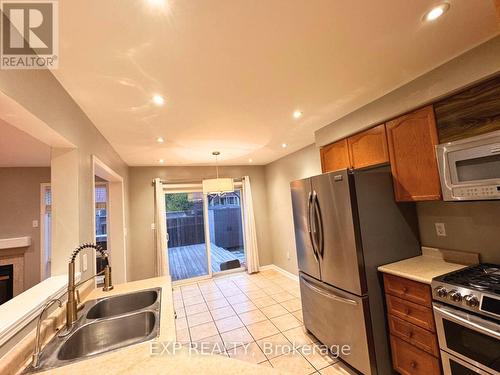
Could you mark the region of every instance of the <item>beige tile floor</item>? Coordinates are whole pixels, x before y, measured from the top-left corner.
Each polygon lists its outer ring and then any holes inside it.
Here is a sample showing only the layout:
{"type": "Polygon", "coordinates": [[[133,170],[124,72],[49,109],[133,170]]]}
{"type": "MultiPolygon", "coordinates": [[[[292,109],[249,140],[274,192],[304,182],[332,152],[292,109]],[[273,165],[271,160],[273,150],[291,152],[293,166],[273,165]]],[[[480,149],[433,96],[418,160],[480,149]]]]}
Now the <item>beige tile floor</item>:
{"type": "Polygon", "coordinates": [[[318,340],[305,332],[302,320],[300,293],[298,282],[289,278],[274,270],[267,270],[251,275],[240,273],[191,284],[174,287],[173,296],[177,317],[176,321],[177,341],[184,344],[197,345],[208,343],[215,348],[214,352],[241,360],[282,369],[298,375],[312,374],[345,375],[351,373],[344,370],[341,363],[320,351],[307,350],[306,346],[313,347],[318,340]],[[291,347],[303,349],[290,351],[291,347]]]}

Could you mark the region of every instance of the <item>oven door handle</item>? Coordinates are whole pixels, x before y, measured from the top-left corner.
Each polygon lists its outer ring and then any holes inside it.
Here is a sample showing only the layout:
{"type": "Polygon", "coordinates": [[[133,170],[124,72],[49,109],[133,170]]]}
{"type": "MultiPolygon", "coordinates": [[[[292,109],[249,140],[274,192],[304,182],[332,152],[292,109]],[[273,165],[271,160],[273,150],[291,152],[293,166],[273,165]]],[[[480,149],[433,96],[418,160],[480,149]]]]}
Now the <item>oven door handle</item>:
{"type": "Polygon", "coordinates": [[[435,305],[432,307],[439,313],[450,319],[462,324],[463,325],[475,329],[475,330],[500,339],[500,331],[491,329],[477,323],[471,321],[456,314],[452,313],[446,309],[435,305]]]}

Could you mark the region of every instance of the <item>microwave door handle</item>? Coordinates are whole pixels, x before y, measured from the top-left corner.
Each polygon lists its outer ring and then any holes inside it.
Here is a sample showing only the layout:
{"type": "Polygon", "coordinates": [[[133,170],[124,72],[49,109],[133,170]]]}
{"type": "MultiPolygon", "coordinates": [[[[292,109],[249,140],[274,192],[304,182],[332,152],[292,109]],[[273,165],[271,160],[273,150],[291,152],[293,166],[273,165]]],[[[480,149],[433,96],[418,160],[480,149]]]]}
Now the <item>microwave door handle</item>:
{"type": "Polygon", "coordinates": [[[310,241],[312,246],[314,258],[318,264],[319,260],[316,250],[312,232],[311,209],[312,211],[312,194],[310,191],[308,195],[307,208],[307,227],[310,241]]]}
{"type": "Polygon", "coordinates": [[[328,292],[314,286],[313,285],[303,278],[301,278],[305,286],[315,292],[325,297],[336,301],[339,302],[352,305],[358,305],[357,301],[342,297],[328,292]]]}
{"type": "Polygon", "coordinates": [[[493,330],[474,322],[468,320],[450,312],[444,309],[435,305],[432,307],[441,314],[447,318],[465,326],[471,328],[475,330],[500,339],[500,331],[496,330],[493,330]]]}

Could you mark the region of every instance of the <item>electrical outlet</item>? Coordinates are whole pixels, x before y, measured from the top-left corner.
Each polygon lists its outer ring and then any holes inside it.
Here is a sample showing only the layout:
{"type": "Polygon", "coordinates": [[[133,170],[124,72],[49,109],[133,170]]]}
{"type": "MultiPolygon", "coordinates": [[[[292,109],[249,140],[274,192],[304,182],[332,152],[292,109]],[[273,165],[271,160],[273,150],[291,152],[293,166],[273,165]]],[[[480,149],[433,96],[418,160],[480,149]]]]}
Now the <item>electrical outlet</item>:
{"type": "Polygon", "coordinates": [[[33,220],[32,223],[32,227],[34,228],[38,228],[39,224],[38,220],[33,220]]]}
{"type": "Polygon", "coordinates": [[[445,224],[443,223],[435,223],[436,232],[437,236],[444,237],[446,237],[446,231],[445,224]]]}
{"type": "Polygon", "coordinates": [[[82,268],[83,272],[87,271],[88,267],[88,256],[87,254],[83,254],[82,259],[82,268]]]}
{"type": "Polygon", "coordinates": [[[155,223],[151,223],[151,230],[155,230],[156,226],[155,227],[155,223]]]}

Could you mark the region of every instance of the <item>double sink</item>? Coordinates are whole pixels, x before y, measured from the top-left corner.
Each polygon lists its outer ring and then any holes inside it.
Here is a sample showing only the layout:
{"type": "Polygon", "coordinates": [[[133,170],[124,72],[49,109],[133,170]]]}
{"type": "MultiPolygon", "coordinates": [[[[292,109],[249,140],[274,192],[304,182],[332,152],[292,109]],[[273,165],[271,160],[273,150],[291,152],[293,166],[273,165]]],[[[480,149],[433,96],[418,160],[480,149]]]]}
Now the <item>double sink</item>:
{"type": "Polygon", "coordinates": [[[79,318],[69,332],[64,329],[51,340],[42,351],[39,366],[35,369],[29,367],[28,372],[42,371],[52,368],[62,366],[70,363],[131,345],[150,340],[158,336],[160,312],[161,288],[155,288],[131,293],[102,298],[86,302],[79,318]]]}

